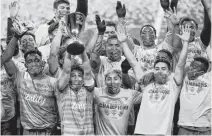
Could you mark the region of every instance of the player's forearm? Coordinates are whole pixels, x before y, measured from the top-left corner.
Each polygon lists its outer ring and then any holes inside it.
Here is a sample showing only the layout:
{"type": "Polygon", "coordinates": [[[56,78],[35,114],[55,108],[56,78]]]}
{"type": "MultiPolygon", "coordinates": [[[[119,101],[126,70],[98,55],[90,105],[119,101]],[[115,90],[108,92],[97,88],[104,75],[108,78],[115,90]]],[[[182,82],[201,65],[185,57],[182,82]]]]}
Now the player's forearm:
{"type": "Polygon", "coordinates": [[[181,41],[183,42],[183,46],[182,50],[180,54],[179,60],[177,64],[178,67],[183,67],[183,69],[186,63],[187,56],[188,50],[188,45],[189,45],[188,41],[181,41]]]}
{"type": "Polygon", "coordinates": [[[98,37],[98,31],[95,31],[92,36],[90,40],[89,39],[88,43],[86,47],[86,51],[90,54],[92,53],[92,50],[94,47],[98,37]]]}
{"type": "Polygon", "coordinates": [[[7,47],[2,56],[2,62],[1,63],[7,62],[11,60],[13,55],[15,51],[15,47],[16,49],[18,39],[14,37],[12,39],[7,46],[7,47]]]}
{"type": "Polygon", "coordinates": [[[101,62],[100,57],[101,52],[103,48],[102,47],[103,35],[98,35],[98,37],[95,45],[92,51],[91,56],[90,63],[92,68],[96,69],[97,68],[98,68],[101,62]]]}
{"type": "Polygon", "coordinates": [[[142,70],[140,66],[135,57],[129,48],[126,42],[123,42],[122,45],[123,51],[125,55],[125,56],[127,59],[134,72],[137,82],[140,82],[141,78],[142,80],[143,73],[142,75],[142,70]]]}
{"type": "Polygon", "coordinates": [[[200,33],[201,40],[205,46],[208,46],[210,42],[211,34],[211,22],[209,18],[208,14],[206,10],[204,10],[204,24],[201,34],[200,33]]]}
{"type": "Polygon", "coordinates": [[[62,32],[58,30],[57,34],[54,38],[52,42],[51,48],[50,51],[50,55],[57,55],[59,51],[60,46],[62,37],[62,32]]]}
{"type": "Polygon", "coordinates": [[[71,55],[66,52],[64,60],[64,62],[62,74],[60,77],[58,84],[59,90],[63,90],[69,82],[71,70],[71,55]]]}
{"type": "Polygon", "coordinates": [[[87,76],[85,77],[91,76],[91,68],[89,59],[85,51],[81,54],[83,64],[84,74],[87,76]]]}
{"type": "Polygon", "coordinates": [[[87,17],[88,9],[88,0],[77,0],[77,7],[76,12],[80,12],[84,14],[85,16],[86,17],[87,17]]]}
{"type": "Polygon", "coordinates": [[[11,30],[12,26],[13,27],[12,23],[12,19],[10,18],[8,18],[7,21],[7,33],[6,44],[10,44],[9,43],[11,40],[13,36],[13,32],[11,30]]]}
{"type": "Polygon", "coordinates": [[[181,39],[175,34],[180,34],[180,30],[179,25],[176,25],[174,29],[176,30],[174,30],[173,39],[173,44],[172,42],[173,48],[176,50],[173,52],[178,52],[182,50],[182,45],[183,47],[181,39]]]}

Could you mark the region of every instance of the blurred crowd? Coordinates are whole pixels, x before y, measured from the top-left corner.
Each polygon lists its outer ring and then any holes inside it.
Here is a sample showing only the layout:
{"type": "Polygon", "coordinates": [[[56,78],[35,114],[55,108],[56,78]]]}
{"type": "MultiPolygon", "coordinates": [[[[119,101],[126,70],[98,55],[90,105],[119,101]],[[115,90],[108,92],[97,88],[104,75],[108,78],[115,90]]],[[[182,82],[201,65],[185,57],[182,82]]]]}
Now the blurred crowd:
{"type": "Polygon", "coordinates": [[[65,0],[43,1],[4,1],[2,6],[8,14],[2,15],[3,31],[7,33],[2,35],[1,50],[1,93],[0,97],[1,103],[1,135],[135,135],[211,135],[211,45],[211,0],[205,0],[183,0],[167,0],[143,1],[137,0],[131,1],[127,0],[119,1],[80,0],[74,1],[65,0]]]}
{"type": "MultiPolygon", "coordinates": [[[[128,29],[130,34],[139,39],[139,32],[138,28],[139,28],[143,25],[147,24],[151,24],[154,26],[157,18],[161,19],[162,17],[159,16],[158,13],[161,9],[160,7],[159,0],[152,2],[148,0],[136,0],[132,3],[131,1],[127,0],[122,0],[128,7],[128,11],[126,15],[126,18],[128,22],[128,29]]],[[[54,16],[53,11],[52,5],[54,1],[50,0],[44,0],[46,1],[38,0],[20,0],[20,19],[33,21],[36,29],[39,25],[48,22],[54,16]]],[[[107,10],[110,9],[114,9],[116,1],[112,0],[103,1],[95,0],[88,1],[88,5],[93,5],[89,7],[88,14],[86,21],[86,29],[83,36],[86,38],[82,39],[86,42],[88,35],[92,34],[93,28],[95,28],[95,22],[94,17],[97,12],[103,19],[115,21],[117,19],[116,14],[114,10],[107,10]]],[[[192,17],[196,19],[199,24],[200,22],[200,28],[202,28],[203,16],[203,10],[201,2],[198,0],[178,0],[181,5],[178,9],[179,16],[192,15],[192,17]]],[[[6,20],[9,15],[9,11],[8,7],[12,0],[1,0],[1,20],[5,20],[6,20]]],[[[3,42],[6,37],[7,21],[1,21],[1,38],[3,42]]],[[[157,31],[162,31],[158,35],[158,42],[160,43],[164,39],[165,31],[165,25],[162,24],[162,28],[157,31]]],[[[70,9],[72,13],[77,4],[76,0],[72,0],[70,3],[70,9]]],[[[199,36],[199,31],[198,34],[199,36]]]]}

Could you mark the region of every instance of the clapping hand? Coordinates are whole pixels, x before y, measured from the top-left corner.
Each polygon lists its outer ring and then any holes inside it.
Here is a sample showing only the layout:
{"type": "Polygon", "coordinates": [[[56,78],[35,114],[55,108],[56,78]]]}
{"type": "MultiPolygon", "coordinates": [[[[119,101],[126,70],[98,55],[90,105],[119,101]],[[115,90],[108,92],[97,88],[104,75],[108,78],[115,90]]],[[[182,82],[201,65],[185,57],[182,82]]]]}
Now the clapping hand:
{"type": "Polygon", "coordinates": [[[99,15],[94,16],[96,17],[96,23],[98,31],[100,35],[103,35],[106,30],[106,25],[105,20],[102,20],[102,22],[99,15]]]}
{"type": "Polygon", "coordinates": [[[122,7],[122,3],[119,1],[117,1],[116,12],[119,18],[124,18],[126,14],[126,10],[125,5],[124,3],[122,7]]]}
{"type": "Polygon", "coordinates": [[[188,25],[184,25],[186,26],[180,26],[181,32],[182,30],[182,35],[177,34],[175,35],[180,36],[178,37],[182,39],[182,41],[187,42],[188,42],[190,38],[191,27],[190,29],[188,25]]]}

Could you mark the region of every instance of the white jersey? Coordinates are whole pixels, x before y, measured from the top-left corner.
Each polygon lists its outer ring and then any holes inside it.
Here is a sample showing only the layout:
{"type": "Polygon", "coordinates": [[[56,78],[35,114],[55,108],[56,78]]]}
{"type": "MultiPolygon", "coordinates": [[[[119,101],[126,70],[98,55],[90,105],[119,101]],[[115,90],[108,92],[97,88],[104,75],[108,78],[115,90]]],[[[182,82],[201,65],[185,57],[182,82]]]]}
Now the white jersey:
{"type": "Polygon", "coordinates": [[[122,70],[121,69],[121,64],[124,60],[126,58],[122,56],[120,61],[116,62],[114,62],[110,61],[107,57],[103,56],[100,56],[101,62],[98,72],[96,79],[97,85],[97,87],[105,87],[105,76],[104,76],[106,71],[109,69],[113,68],[118,69],[122,70]]]}
{"type": "MultiPolygon", "coordinates": [[[[158,53],[158,51],[163,50],[161,49],[165,49],[171,52],[171,53],[173,52],[173,48],[172,46],[168,44],[166,39],[169,38],[167,37],[172,35],[167,34],[165,40],[161,43],[153,48],[148,49],[147,47],[146,49],[142,46],[135,46],[134,51],[134,55],[139,63],[141,67],[145,73],[145,74],[149,74],[148,73],[153,71],[154,67],[154,63],[156,59],[156,57],[158,53]]],[[[135,77],[132,69],[131,68],[128,72],[128,74],[134,77],[135,77]]]]}
{"type": "Polygon", "coordinates": [[[49,25],[47,24],[43,24],[41,25],[40,25],[35,33],[36,41],[36,42],[38,46],[38,47],[46,45],[50,43],[49,35],[48,31],[49,25]]]}
{"type": "Polygon", "coordinates": [[[133,104],[139,104],[141,101],[142,97],[142,93],[134,90],[128,89],[123,89],[121,88],[120,92],[116,95],[111,95],[107,92],[105,88],[95,88],[94,93],[94,99],[96,106],[97,104],[96,119],[96,134],[99,135],[125,135],[127,134],[127,130],[129,117],[133,104]]]}
{"type": "Polygon", "coordinates": [[[176,103],[180,89],[180,86],[177,86],[174,80],[169,78],[169,81],[165,84],[160,86],[156,86],[155,83],[152,83],[147,86],[143,89],[143,96],[136,124],[135,130],[134,134],[156,134],[167,135],[171,135],[171,131],[174,112],[175,103],[176,103]]]}
{"type": "Polygon", "coordinates": [[[195,80],[189,80],[187,76],[185,78],[181,92],[180,99],[180,109],[178,125],[183,126],[203,127],[210,127],[211,125],[210,121],[211,107],[211,90],[210,92],[211,86],[211,73],[207,73],[202,76],[199,77],[195,80]]]}
{"type": "Polygon", "coordinates": [[[189,66],[191,62],[192,62],[194,57],[198,56],[208,58],[207,54],[206,47],[202,42],[200,38],[199,36],[197,39],[196,37],[194,41],[189,43],[188,49],[188,53],[186,61],[186,65],[189,66]]]}

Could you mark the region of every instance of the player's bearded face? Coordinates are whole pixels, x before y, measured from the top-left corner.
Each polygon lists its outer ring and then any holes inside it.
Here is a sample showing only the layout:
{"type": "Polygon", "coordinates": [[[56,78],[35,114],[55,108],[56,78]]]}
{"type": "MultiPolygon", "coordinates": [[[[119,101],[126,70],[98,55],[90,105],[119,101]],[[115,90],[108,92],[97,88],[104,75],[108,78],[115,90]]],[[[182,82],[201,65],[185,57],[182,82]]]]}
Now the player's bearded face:
{"type": "Polygon", "coordinates": [[[167,64],[163,62],[160,62],[155,65],[154,77],[155,81],[157,84],[161,84],[161,85],[166,83],[168,79],[169,74],[170,75],[167,64]]]}
{"type": "Polygon", "coordinates": [[[154,73],[154,78],[156,83],[161,84],[165,84],[167,82],[168,74],[165,74],[161,72],[156,72],[158,73],[154,73]]]}
{"type": "Polygon", "coordinates": [[[109,39],[109,40],[106,46],[106,51],[107,57],[110,59],[108,60],[115,61],[119,61],[121,59],[122,51],[121,46],[118,40],[119,39],[115,39],[116,38],[112,39],[109,39]]]}
{"type": "Polygon", "coordinates": [[[44,67],[44,64],[41,58],[38,54],[29,54],[26,59],[26,61],[25,65],[27,69],[28,73],[34,76],[36,76],[42,72],[44,67]]]}
{"type": "Polygon", "coordinates": [[[194,80],[204,73],[205,72],[201,71],[201,66],[200,62],[194,61],[192,61],[189,68],[187,73],[189,81],[190,80],[194,80]]]}
{"type": "Polygon", "coordinates": [[[119,92],[121,84],[121,78],[116,74],[118,73],[113,72],[109,74],[108,75],[105,80],[107,80],[105,82],[109,93],[111,94],[115,94],[119,92]]]}
{"type": "Polygon", "coordinates": [[[69,5],[65,3],[62,3],[58,5],[57,9],[55,9],[55,13],[57,17],[61,18],[66,15],[70,13],[70,5],[69,5]]]}
{"type": "Polygon", "coordinates": [[[154,31],[152,27],[144,27],[142,30],[141,34],[141,38],[143,42],[143,45],[146,46],[154,46],[155,44],[155,40],[156,36],[154,31]]]}
{"type": "Polygon", "coordinates": [[[33,49],[35,46],[35,41],[31,35],[24,35],[21,39],[21,49],[24,54],[27,50],[33,49]]]}
{"type": "Polygon", "coordinates": [[[78,91],[82,88],[83,84],[83,76],[82,72],[77,70],[73,70],[71,73],[70,77],[70,81],[69,82],[70,86],[74,91],[78,91]]]}

